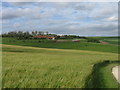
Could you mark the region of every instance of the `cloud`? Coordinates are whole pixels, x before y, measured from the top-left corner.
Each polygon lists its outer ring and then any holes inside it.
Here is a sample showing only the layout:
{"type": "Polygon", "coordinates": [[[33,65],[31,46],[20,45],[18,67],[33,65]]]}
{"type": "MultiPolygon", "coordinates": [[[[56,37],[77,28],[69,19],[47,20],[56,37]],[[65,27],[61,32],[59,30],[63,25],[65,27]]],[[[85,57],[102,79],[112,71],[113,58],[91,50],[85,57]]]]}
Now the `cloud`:
{"type": "Polygon", "coordinates": [[[4,31],[21,30],[30,31],[35,30],[44,31],[48,31],[52,33],[61,34],[70,34],[89,35],[117,35],[117,22],[118,18],[117,14],[118,14],[116,5],[118,4],[116,3],[73,3],[67,3],[69,2],[61,3],[43,3],[45,2],[39,3],[32,3],[28,4],[27,2],[25,3],[11,3],[6,6],[3,7],[3,11],[2,15],[3,15],[2,19],[5,21],[10,21],[7,23],[3,23],[3,29],[4,31]]]}
{"type": "Polygon", "coordinates": [[[93,4],[89,3],[85,4],[87,3],[80,3],[76,5],[75,9],[78,10],[85,10],[89,11],[90,9],[90,11],[94,9],[95,7],[94,2],[93,4]]]}
{"type": "Polygon", "coordinates": [[[114,16],[112,16],[105,19],[107,21],[118,21],[118,18],[114,16]]]}
{"type": "Polygon", "coordinates": [[[7,9],[3,10],[2,15],[2,19],[13,19],[18,17],[21,16],[20,14],[16,13],[17,12],[10,8],[7,9]]]}
{"type": "Polygon", "coordinates": [[[92,35],[90,36],[95,35],[117,35],[117,24],[115,23],[101,24],[89,24],[77,23],[73,22],[75,23],[71,22],[72,23],[66,22],[66,24],[52,25],[49,27],[42,27],[38,29],[41,31],[48,31],[52,33],[63,34],[70,34],[83,35],[87,36],[88,35],[92,35]]]}
{"type": "Polygon", "coordinates": [[[46,18],[52,16],[54,13],[55,9],[51,8],[50,10],[48,9],[37,7],[33,7],[35,8],[30,9],[32,8],[5,8],[3,9],[2,18],[5,19],[11,19],[25,17],[25,18],[36,19],[46,18]]]}
{"type": "Polygon", "coordinates": [[[9,2],[10,5],[17,6],[23,6],[28,5],[33,3],[29,2],[24,2],[20,1],[22,2],[9,2]]]}
{"type": "Polygon", "coordinates": [[[118,14],[118,4],[116,3],[111,3],[113,2],[109,3],[106,3],[98,4],[98,6],[96,6],[96,8],[91,12],[90,16],[91,18],[101,20],[99,19],[104,20],[102,19],[106,20],[104,19],[108,20],[105,18],[114,17],[112,16],[117,17],[119,16],[117,16],[118,14]]]}
{"type": "Polygon", "coordinates": [[[21,26],[20,23],[15,23],[14,22],[13,27],[17,28],[15,27],[20,27],[21,26]]]}

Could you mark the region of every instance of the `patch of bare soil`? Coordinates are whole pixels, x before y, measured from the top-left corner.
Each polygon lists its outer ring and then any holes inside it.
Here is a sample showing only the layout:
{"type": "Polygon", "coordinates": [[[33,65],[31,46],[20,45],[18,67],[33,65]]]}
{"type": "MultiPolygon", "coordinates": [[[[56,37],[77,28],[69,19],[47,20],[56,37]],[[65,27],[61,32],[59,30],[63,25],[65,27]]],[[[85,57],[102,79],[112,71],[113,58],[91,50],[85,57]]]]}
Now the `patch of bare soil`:
{"type": "Polygon", "coordinates": [[[104,41],[100,41],[100,43],[105,44],[109,44],[109,43],[104,41]]]}

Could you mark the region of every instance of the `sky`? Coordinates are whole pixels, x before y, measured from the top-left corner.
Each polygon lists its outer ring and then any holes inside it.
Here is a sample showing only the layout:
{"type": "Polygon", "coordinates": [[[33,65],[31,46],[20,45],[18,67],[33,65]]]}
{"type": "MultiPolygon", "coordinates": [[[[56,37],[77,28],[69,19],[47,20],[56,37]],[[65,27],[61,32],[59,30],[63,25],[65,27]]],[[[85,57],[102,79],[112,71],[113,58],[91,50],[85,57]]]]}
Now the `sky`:
{"type": "Polygon", "coordinates": [[[1,20],[2,18],[2,32],[17,31],[41,31],[45,32],[47,31],[51,33],[60,34],[71,34],[85,36],[117,36],[118,34],[118,3],[116,2],[2,2],[2,14],[0,17],[1,20]]]}

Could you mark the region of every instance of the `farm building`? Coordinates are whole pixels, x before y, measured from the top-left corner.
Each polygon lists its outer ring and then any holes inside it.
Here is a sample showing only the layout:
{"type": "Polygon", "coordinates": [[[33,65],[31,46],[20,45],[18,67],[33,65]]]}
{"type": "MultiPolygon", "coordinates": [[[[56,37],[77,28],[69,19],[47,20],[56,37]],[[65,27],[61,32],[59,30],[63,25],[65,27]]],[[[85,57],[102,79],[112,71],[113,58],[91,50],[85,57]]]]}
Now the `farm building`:
{"type": "Polygon", "coordinates": [[[37,36],[34,36],[34,38],[39,39],[44,39],[55,40],[55,37],[53,36],[49,36],[45,35],[39,36],[35,35],[37,36]]]}

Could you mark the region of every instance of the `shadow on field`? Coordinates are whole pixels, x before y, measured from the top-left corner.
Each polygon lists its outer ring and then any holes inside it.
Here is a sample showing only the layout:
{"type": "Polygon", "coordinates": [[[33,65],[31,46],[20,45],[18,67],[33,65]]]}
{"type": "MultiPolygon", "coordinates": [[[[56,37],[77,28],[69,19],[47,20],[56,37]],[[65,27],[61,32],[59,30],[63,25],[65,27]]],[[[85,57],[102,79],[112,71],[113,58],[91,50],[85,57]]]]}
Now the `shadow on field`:
{"type": "Polygon", "coordinates": [[[2,49],[2,51],[7,52],[27,52],[25,50],[21,50],[13,49],[15,50],[11,49],[2,49]]]}
{"type": "Polygon", "coordinates": [[[93,70],[91,74],[86,78],[85,87],[86,88],[101,88],[105,87],[105,83],[103,77],[102,78],[102,73],[100,71],[101,68],[105,67],[110,64],[117,64],[118,63],[119,65],[120,61],[112,61],[106,60],[106,61],[98,63],[93,66],[93,70]]]}

